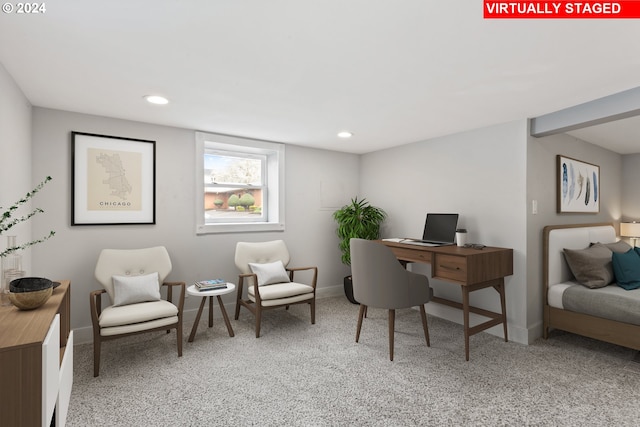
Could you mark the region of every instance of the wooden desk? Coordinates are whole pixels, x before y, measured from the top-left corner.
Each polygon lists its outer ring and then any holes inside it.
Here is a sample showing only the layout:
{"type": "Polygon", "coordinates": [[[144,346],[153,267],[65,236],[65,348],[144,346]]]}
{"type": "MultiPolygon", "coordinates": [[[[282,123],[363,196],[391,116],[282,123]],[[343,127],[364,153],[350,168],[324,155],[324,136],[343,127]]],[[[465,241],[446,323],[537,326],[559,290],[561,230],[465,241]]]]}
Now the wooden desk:
{"type": "Polygon", "coordinates": [[[432,277],[450,283],[460,285],[462,293],[462,304],[439,297],[432,297],[432,301],[438,303],[462,309],[464,321],[465,351],[466,360],[469,361],[469,337],[493,326],[503,323],[505,343],[508,342],[504,277],[508,276],[513,274],[513,250],[508,248],[486,247],[482,249],[465,248],[453,245],[449,246],[431,247],[384,241],[378,241],[389,247],[403,264],[411,262],[431,264],[432,277]],[[493,287],[499,294],[501,302],[501,314],[471,306],[469,302],[469,294],[474,291],[489,287],[493,287]],[[468,324],[470,311],[491,319],[472,327],[468,324]]]}

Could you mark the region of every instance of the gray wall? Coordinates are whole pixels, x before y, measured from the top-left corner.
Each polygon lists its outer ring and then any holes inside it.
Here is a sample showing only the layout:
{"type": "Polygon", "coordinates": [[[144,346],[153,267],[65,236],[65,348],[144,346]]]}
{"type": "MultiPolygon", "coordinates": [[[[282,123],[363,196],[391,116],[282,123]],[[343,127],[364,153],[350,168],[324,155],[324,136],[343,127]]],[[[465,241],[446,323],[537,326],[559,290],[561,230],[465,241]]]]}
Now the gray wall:
{"type": "MultiPolygon", "coordinates": [[[[93,276],[96,259],[102,248],[128,248],[165,245],[170,253],[174,268],[168,279],[192,282],[197,279],[218,277],[237,282],[237,272],[233,259],[236,242],[285,239],[292,254],[291,265],[315,265],[319,267],[319,297],[342,293],[342,279],[350,271],[341,263],[334,223],[331,216],[334,206],[345,202],[358,193],[359,159],[357,155],[286,145],[286,232],[220,234],[199,236],[195,235],[195,131],[39,108],[33,108],[33,169],[42,175],[51,175],[54,179],[47,190],[38,195],[40,204],[47,210],[46,221],[33,224],[33,232],[37,235],[52,229],[57,233],[52,240],[33,248],[34,268],[30,273],[52,278],[70,279],[72,283],[72,328],[77,330],[79,342],[90,340],[89,291],[100,288],[93,276]],[[71,131],[76,131],[152,140],[156,141],[157,224],[136,226],[70,226],[71,192],[71,131]]],[[[191,317],[199,301],[189,297],[186,307],[191,317]]],[[[224,302],[234,308],[233,299],[228,295],[224,302]]]]}
{"type": "Polygon", "coordinates": [[[624,196],[622,200],[622,207],[621,211],[623,220],[628,221],[640,221],[640,186],[637,185],[640,181],[640,154],[630,154],[622,156],[622,193],[624,196]]]}
{"type": "MultiPolygon", "coordinates": [[[[6,210],[32,188],[31,135],[31,105],[4,67],[0,64],[0,208],[0,214],[6,210]]],[[[23,222],[0,236],[0,252],[6,248],[6,235],[16,235],[18,243],[24,243],[31,240],[31,227],[29,222],[23,222]]],[[[23,254],[23,268],[29,269],[31,264],[31,257],[28,252],[23,254]]],[[[23,205],[14,217],[22,216],[30,211],[31,204],[23,205]]],[[[37,217],[34,217],[31,222],[41,220],[37,217]]]]}
{"type": "Polygon", "coordinates": [[[622,156],[613,152],[565,134],[540,138],[529,137],[527,149],[527,198],[528,204],[527,225],[527,280],[529,284],[527,297],[527,323],[533,339],[542,335],[543,289],[542,274],[543,227],[547,225],[581,223],[614,222],[617,229],[621,214],[621,206],[623,194],[621,182],[622,156]],[[599,214],[556,214],[556,156],[560,154],[590,163],[598,165],[600,169],[601,199],[599,214]],[[532,200],[538,200],[538,214],[534,216],[531,212],[532,200]]]}
{"type": "MultiPolygon", "coordinates": [[[[468,241],[494,246],[514,248],[514,274],[506,279],[507,314],[510,340],[526,343],[528,339],[526,316],[527,278],[526,267],[526,147],[527,121],[523,120],[410,144],[395,148],[363,155],[360,180],[361,194],[372,203],[385,209],[390,214],[383,231],[384,237],[421,237],[426,212],[458,212],[460,226],[468,229],[468,241]]],[[[500,311],[499,295],[491,288],[472,293],[472,304],[491,310],[500,311]]],[[[460,301],[460,287],[431,279],[431,283],[437,295],[460,301]]],[[[429,303],[426,308],[429,312],[460,323],[462,317],[460,311],[429,303]]],[[[414,271],[429,273],[429,266],[414,264],[414,271]]],[[[494,334],[502,336],[502,326],[488,330],[494,334]]]]}
{"type": "MultiPolygon", "coordinates": [[[[386,209],[390,216],[382,231],[385,237],[419,236],[427,210],[460,212],[460,225],[469,229],[469,241],[514,248],[514,275],[507,279],[508,320],[511,340],[526,343],[541,335],[542,309],[542,227],[549,224],[584,223],[640,219],[640,198],[635,184],[640,178],[640,154],[622,156],[567,135],[558,135],[539,139],[528,137],[526,120],[509,123],[358,156],[287,145],[286,194],[287,231],[280,233],[231,234],[195,236],[194,174],[188,172],[195,162],[194,131],[32,107],[5,69],[0,64],[0,151],[4,163],[0,171],[0,206],[7,207],[49,174],[55,179],[34,199],[34,205],[47,211],[15,229],[21,242],[56,230],[54,239],[23,252],[27,274],[72,280],[72,327],[77,330],[77,342],[89,340],[88,292],[97,287],[92,273],[99,250],[108,247],[137,247],[161,244],[168,247],[175,265],[170,279],[190,281],[216,275],[234,280],[236,273],[232,260],[235,241],[284,238],[290,246],[295,264],[311,263],[320,266],[319,295],[341,294],[341,278],[350,271],[339,263],[339,254],[331,212],[355,195],[366,197],[373,203],[386,209]],[[71,162],[71,130],[157,140],[157,224],[153,226],[70,226],[71,162]],[[555,155],[561,154],[600,165],[602,202],[600,214],[556,214],[555,209],[555,155]],[[531,200],[538,200],[538,215],[531,214],[531,200]]],[[[482,308],[498,309],[497,297],[489,289],[474,294],[472,302],[482,308]]],[[[455,287],[433,281],[437,293],[453,299],[460,298],[455,287]]],[[[460,322],[460,312],[430,305],[431,313],[460,322]]],[[[188,317],[192,315],[198,301],[187,300],[188,317]]],[[[428,267],[418,266],[415,270],[428,273],[428,267]]],[[[500,336],[500,327],[489,331],[500,336]]]]}

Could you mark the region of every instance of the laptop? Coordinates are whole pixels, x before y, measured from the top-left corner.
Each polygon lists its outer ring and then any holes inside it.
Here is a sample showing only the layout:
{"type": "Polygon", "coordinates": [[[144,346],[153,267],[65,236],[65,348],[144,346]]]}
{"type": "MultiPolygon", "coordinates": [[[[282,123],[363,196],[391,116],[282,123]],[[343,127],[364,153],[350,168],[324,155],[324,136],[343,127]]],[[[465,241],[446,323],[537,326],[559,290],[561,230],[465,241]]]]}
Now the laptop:
{"type": "Polygon", "coordinates": [[[405,242],[408,243],[429,246],[435,246],[454,245],[459,214],[432,213],[428,213],[426,218],[424,230],[422,239],[411,239],[405,242]]]}

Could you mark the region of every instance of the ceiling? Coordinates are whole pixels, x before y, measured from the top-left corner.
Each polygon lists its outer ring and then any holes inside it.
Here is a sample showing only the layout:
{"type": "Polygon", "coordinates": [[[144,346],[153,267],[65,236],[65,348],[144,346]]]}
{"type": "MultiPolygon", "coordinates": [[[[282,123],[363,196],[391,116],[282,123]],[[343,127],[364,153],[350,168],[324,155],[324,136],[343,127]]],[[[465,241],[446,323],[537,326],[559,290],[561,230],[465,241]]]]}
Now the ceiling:
{"type": "Polygon", "coordinates": [[[615,152],[622,154],[633,154],[640,153],[640,116],[634,117],[585,128],[568,132],[567,133],[578,138],[603,147],[615,152]]]}
{"type": "MultiPolygon", "coordinates": [[[[152,0],[87,2],[82,0],[46,2],[46,12],[34,15],[0,13],[0,63],[8,70],[31,103],[36,106],[355,153],[362,153],[501,123],[541,115],[640,86],[639,23],[635,20],[483,20],[482,1],[390,0],[242,0],[152,0]],[[142,97],[149,94],[162,94],[172,101],[166,107],[147,104],[142,97]],[[346,141],[335,136],[340,130],[349,130],[355,135],[346,141]]],[[[599,126],[592,142],[622,153],[639,151],[637,142],[620,142],[612,124],[599,126]]],[[[590,140],[590,132],[581,129],[579,138],[590,140]]]]}

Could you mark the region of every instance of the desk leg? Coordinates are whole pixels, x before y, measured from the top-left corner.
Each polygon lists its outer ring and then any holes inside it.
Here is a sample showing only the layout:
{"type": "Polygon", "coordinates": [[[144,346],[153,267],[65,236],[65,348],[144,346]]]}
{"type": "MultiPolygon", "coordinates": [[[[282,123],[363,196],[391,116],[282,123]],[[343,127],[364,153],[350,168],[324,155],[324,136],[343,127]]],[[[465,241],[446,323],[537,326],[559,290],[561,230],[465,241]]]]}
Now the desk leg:
{"type": "Polygon", "coordinates": [[[201,316],[206,300],[205,296],[202,300],[198,310],[194,324],[193,324],[191,332],[189,337],[188,342],[193,342],[201,316]]]}
{"type": "Polygon", "coordinates": [[[506,303],[505,290],[504,279],[501,279],[499,284],[495,286],[496,290],[499,292],[501,301],[502,316],[502,320],[504,331],[504,336],[505,342],[508,342],[507,326],[506,309],[506,303]]]}
{"type": "Polygon", "coordinates": [[[470,342],[469,338],[470,336],[469,325],[470,321],[469,317],[469,292],[466,286],[462,286],[463,311],[464,325],[465,352],[466,361],[469,361],[469,346],[470,342]]]}
{"type": "Polygon", "coordinates": [[[217,298],[223,317],[230,337],[234,337],[234,332],[231,325],[225,309],[222,300],[220,296],[217,296],[217,298]]]}

